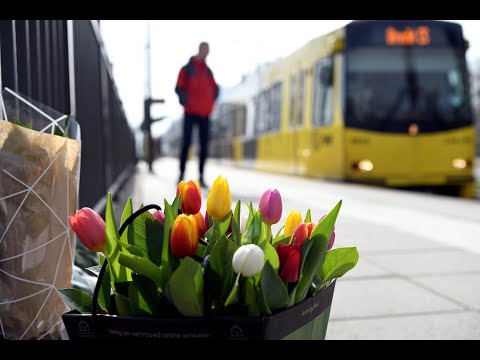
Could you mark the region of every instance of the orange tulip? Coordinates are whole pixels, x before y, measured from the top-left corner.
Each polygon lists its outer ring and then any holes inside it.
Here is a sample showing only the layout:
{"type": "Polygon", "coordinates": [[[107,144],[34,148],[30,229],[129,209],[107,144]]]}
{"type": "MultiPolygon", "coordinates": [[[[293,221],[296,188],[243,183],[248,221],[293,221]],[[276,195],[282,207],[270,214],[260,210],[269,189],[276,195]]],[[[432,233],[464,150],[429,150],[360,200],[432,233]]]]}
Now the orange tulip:
{"type": "Polygon", "coordinates": [[[173,223],[170,240],[170,247],[171,251],[174,256],[182,258],[186,256],[194,256],[199,246],[198,225],[193,215],[188,216],[184,214],[179,214],[173,223]]]}
{"type": "Polygon", "coordinates": [[[205,219],[201,213],[201,212],[196,213],[198,214],[193,215],[193,218],[196,220],[198,232],[199,237],[202,238],[204,235],[206,231],[205,219]]]}
{"type": "Polygon", "coordinates": [[[292,240],[292,244],[298,244],[301,246],[302,244],[308,236],[308,227],[306,223],[304,222],[300,222],[296,228],[293,235],[292,240]]]}

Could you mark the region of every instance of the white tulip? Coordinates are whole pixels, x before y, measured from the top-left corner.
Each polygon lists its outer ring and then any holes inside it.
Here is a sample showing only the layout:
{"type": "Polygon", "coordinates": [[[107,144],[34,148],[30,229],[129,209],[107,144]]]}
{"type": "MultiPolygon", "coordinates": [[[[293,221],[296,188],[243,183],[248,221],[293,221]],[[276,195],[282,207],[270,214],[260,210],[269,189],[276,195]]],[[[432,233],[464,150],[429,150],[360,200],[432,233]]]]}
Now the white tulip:
{"type": "Polygon", "coordinates": [[[263,269],[264,263],[264,253],[262,249],[258,246],[254,244],[249,244],[241,246],[237,249],[233,256],[232,262],[232,266],[235,272],[244,276],[247,277],[253,276],[259,273],[263,269]]]}
{"type": "Polygon", "coordinates": [[[243,234],[245,232],[247,223],[248,222],[249,214],[248,212],[242,211],[240,217],[240,232],[243,234]]]}

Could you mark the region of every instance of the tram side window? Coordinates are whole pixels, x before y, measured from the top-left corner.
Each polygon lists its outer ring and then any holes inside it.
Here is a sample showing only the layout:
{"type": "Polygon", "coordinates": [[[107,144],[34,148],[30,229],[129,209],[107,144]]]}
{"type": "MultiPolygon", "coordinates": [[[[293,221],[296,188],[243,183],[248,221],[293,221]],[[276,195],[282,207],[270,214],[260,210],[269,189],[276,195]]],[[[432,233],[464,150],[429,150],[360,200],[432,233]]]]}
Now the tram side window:
{"type": "Polygon", "coordinates": [[[296,83],[296,79],[295,75],[292,75],[290,79],[290,109],[289,114],[290,112],[289,121],[289,127],[294,129],[295,125],[295,103],[296,83]]]}
{"type": "Polygon", "coordinates": [[[262,134],[268,131],[269,122],[268,105],[268,91],[264,91],[256,98],[255,105],[256,109],[255,110],[255,124],[256,134],[262,134]]]}
{"type": "Polygon", "coordinates": [[[280,118],[281,108],[280,110],[281,102],[281,91],[282,87],[281,83],[277,83],[279,84],[274,85],[272,89],[270,90],[271,92],[271,97],[270,97],[272,104],[271,103],[272,115],[272,126],[271,130],[275,132],[279,131],[280,127],[280,118]]]}
{"type": "Polygon", "coordinates": [[[302,125],[303,127],[303,113],[304,99],[304,95],[305,77],[306,73],[305,71],[301,71],[299,75],[298,88],[298,97],[297,114],[298,112],[297,119],[297,126],[301,127],[302,125]]]}
{"type": "Polygon", "coordinates": [[[333,111],[333,62],[331,57],[320,60],[315,66],[314,73],[314,88],[313,111],[313,125],[317,127],[329,125],[332,123],[333,111]]]}

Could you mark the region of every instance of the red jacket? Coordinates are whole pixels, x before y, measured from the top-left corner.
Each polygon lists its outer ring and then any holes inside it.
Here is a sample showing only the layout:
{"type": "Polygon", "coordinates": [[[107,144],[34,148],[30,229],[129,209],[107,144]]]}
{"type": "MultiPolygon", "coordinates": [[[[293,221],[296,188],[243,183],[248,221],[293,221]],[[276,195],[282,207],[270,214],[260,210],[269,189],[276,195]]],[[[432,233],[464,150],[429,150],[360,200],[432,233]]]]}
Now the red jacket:
{"type": "Polygon", "coordinates": [[[180,102],[184,107],[185,113],[191,115],[196,115],[205,117],[210,115],[213,109],[214,102],[218,96],[219,90],[218,86],[215,81],[212,72],[205,62],[199,60],[192,56],[188,63],[182,67],[179,73],[175,90],[179,97],[180,102]]]}

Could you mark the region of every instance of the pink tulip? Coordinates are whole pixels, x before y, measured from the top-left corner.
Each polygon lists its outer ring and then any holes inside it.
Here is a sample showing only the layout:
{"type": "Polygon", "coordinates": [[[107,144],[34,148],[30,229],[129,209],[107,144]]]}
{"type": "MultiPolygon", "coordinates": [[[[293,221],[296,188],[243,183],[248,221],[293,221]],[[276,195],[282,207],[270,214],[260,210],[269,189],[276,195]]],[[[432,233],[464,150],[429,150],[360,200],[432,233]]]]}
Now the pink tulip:
{"type": "Polygon", "coordinates": [[[164,217],[164,213],[162,211],[158,210],[150,210],[150,213],[161,223],[163,223],[164,217]]]}
{"type": "Polygon", "coordinates": [[[270,189],[264,192],[260,200],[259,207],[262,217],[262,221],[268,225],[276,224],[280,220],[282,213],[282,200],[279,191],[276,189],[270,189]]]}
{"type": "Polygon", "coordinates": [[[75,216],[68,216],[68,219],[70,226],[81,241],[88,249],[94,252],[106,252],[106,243],[105,222],[97,213],[90,208],[84,207],[76,212],[75,216]]]}
{"type": "MultiPolygon", "coordinates": [[[[333,247],[335,239],[335,227],[333,227],[332,232],[330,237],[329,242],[327,249],[327,251],[331,249],[333,247]]],[[[319,222],[324,218],[325,218],[326,215],[324,215],[320,218],[319,222]]]]}

